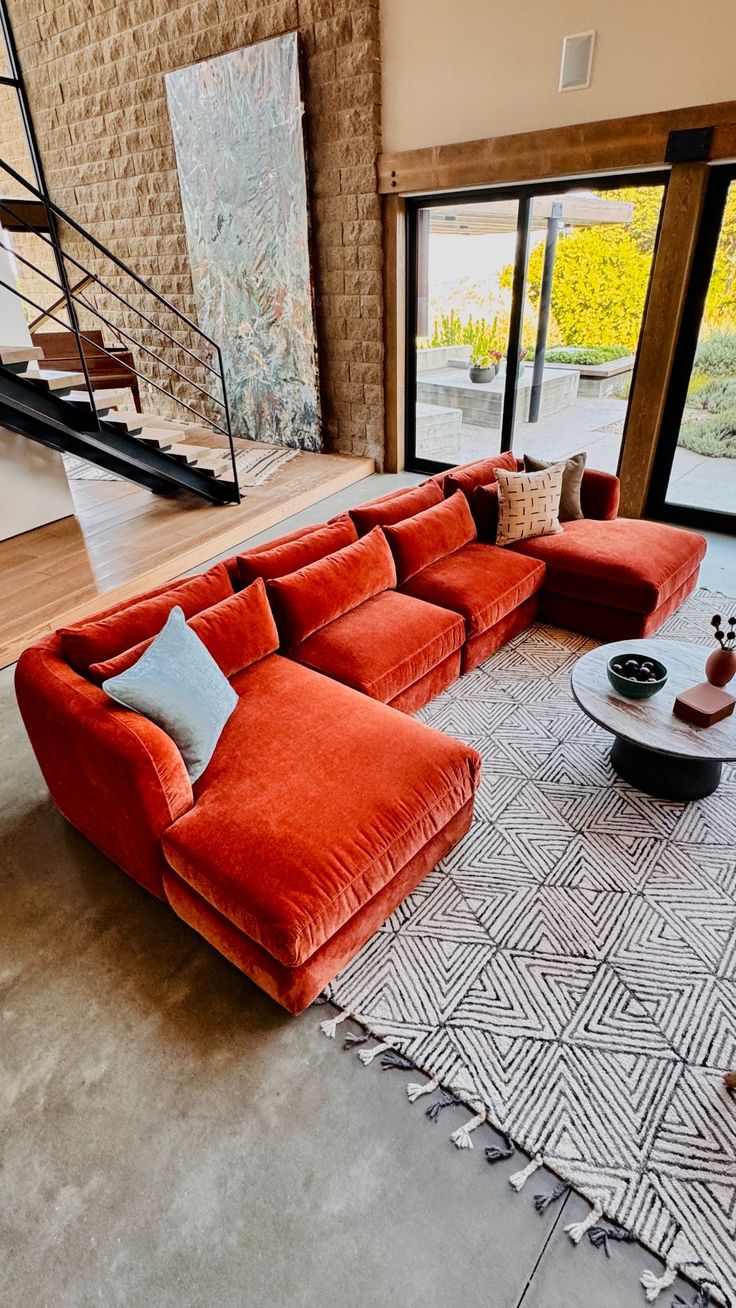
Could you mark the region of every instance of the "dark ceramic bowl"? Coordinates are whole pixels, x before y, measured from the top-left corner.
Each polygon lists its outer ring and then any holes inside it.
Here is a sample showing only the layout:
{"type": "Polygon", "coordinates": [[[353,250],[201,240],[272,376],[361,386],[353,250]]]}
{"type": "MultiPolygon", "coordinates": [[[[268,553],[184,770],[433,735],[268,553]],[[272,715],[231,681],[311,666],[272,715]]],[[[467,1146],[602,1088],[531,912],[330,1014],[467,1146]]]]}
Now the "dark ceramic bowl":
{"type": "Polygon", "coordinates": [[[639,700],[651,697],[663,688],[668,678],[667,668],[658,660],[644,654],[623,653],[611,657],[607,666],[607,673],[610,684],[621,694],[626,697],[639,700]],[[638,669],[644,664],[651,664],[654,680],[637,680],[632,666],[635,662],[638,669]]]}

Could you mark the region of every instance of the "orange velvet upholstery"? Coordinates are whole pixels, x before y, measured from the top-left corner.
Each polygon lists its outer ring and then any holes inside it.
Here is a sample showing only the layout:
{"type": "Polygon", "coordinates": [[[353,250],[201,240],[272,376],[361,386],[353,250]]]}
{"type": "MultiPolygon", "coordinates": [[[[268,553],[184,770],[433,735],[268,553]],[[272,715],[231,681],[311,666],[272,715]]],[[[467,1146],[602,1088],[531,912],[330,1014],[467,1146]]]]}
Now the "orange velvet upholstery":
{"type": "Polygon", "coordinates": [[[586,467],[581,484],[581,505],[584,518],[603,520],[611,520],[617,517],[620,499],[620,482],[618,477],[613,474],[586,467]]]}
{"type": "Polygon", "coordinates": [[[404,521],[385,528],[385,535],[395,561],[397,578],[400,585],[431,564],[474,540],[476,536],[475,526],[465,497],[460,491],[450,498],[435,506],[429,508],[404,521]]]}
{"type": "Polygon", "coordinates": [[[313,633],[373,596],[395,585],[396,575],[392,556],[382,531],[378,527],[360,540],[287,576],[276,578],[267,583],[268,595],[285,648],[292,649],[313,633]]]}
{"type": "MultiPolygon", "coordinates": [[[[619,479],[613,475],[586,468],[581,485],[581,503],[584,515],[587,519],[610,520],[617,516],[620,493],[619,479]]],[[[470,492],[469,501],[479,538],[491,544],[496,542],[498,519],[498,484],[496,480],[493,484],[477,486],[470,492]]]]}
{"type": "Polygon", "coordinates": [[[408,580],[402,587],[403,592],[459,613],[464,618],[467,639],[478,636],[494,626],[538,591],[543,584],[545,572],[544,565],[504,549],[473,542],[434,563],[408,580]]]}
{"type": "Polygon", "coordinates": [[[162,832],[193,805],[192,787],[181,756],[172,739],[145,717],[115,705],[104,691],[76,673],[64,659],[59,635],[55,633],[22,653],[16,669],[15,686],[21,714],[44,779],[58,808],[69,822],[152,893],[162,898],[162,875],[166,865],[160,842],[162,832]]]}
{"type": "Polygon", "coordinates": [[[655,633],[666,619],[676,611],[697,586],[698,572],[697,566],[683,583],[653,610],[646,614],[580,599],[546,590],[540,596],[539,619],[555,625],[583,633],[603,642],[621,639],[633,639],[644,638],[655,633]]]}
{"type": "Polygon", "coordinates": [[[204,776],[194,785],[195,806],[167,829],[162,838],[165,855],[174,871],[219,913],[285,967],[300,967],[367,904],[471,801],[479,779],[481,762],[474,750],[282,656],[273,655],[239,674],[232,682],[240,697],[204,776]]]}
{"type": "Polygon", "coordinates": [[[292,657],[304,664],[385,703],[391,702],[461,648],[465,637],[464,625],[459,615],[392,590],[387,590],[361,604],[311,635],[291,652],[292,657]]]}
{"type": "Polygon", "coordinates": [[[330,524],[311,527],[237,556],[237,562],[240,584],[247,585],[257,578],[267,580],[284,576],[325,557],[358,539],[355,528],[348,515],[342,515],[330,524]]]}
{"type": "Polygon", "coordinates": [[[437,484],[430,480],[408,489],[403,488],[349,510],[350,515],[360,537],[377,526],[387,526],[413,516],[415,514],[442,502],[443,496],[437,484]]]}
{"type": "Polygon", "coordinates": [[[510,547],[515,553],[545,562],[547,569],[545,592],[570,597],[576,600],[641,614],[653,613],[697,571],[706,551],[706,542],[700,535],[664,524],[618,518],[605,522],[583,519],[566,523],[561,534],[523,541],[510,547]]]}
{"type": "MultiPolygon", "coordinates": [[[[277,649],[279,644],[279,638],[273,615],[268,603],[264,582],[260,578],[246,589],[223,600],[189,619],[187,623],[202,641],[226,677],[230,677],[240,670],[277,649]]],[[[154,636],[112,659],[90,666],[89,678],[99,685],[108,678],[118,675],[133,665],[147,649],[154,636]]]]}
{"type": "Polygon", "coordinates": [[[167,899],[178,916],[188,924],[289,1012],[298,1014],[304,1011],[361,947],[369,940],[400,904],[466,833],[471,823],[473,805],[471,800],[450,819],[445,826],[429,839],[379,892],[363,906],[299,967],[288,968],[252,940],[169,868],[165,874],[164,883],[167,899]]]}
{"type": "Polygon", "coordinates": [[[128,604],[60,630],[63,652],[70,665],[82,675],[87,675],[91,665],[107,660],[158,633],[175,605],[181,607],[186,619],[234,593],[227,567],[220,563],[208,571],[173,586],[147,594],[128,604]]]}
{"type": "Polygon", "coordinates": [[[498,468],[508,471],[517,471],[518,461],[513,451],[507,451],[490,457],[453,468],[442,474],[442,487],[446,499],[461,489],[469,500],[472,491],[479,486],[493,484],[496,480],[496,472],[498,468]]]}
{"type": "Polygon", "coordinates": [[[529,626],[537,617],[543,592],[538,590],[518,606],[509,611],[491,627],[466,641],[462,651],[461,670],[463,674],[470,671],[484,661],[514,637],[529,626]]]}

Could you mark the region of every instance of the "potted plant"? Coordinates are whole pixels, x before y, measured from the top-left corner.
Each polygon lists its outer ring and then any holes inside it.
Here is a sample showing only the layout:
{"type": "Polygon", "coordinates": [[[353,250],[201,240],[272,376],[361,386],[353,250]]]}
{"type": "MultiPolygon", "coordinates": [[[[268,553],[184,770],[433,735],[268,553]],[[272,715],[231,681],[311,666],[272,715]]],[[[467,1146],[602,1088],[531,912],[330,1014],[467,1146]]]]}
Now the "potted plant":
{"type": "Polygon", "coordinates": [[[489,383],[493,381],[496,375],[498,363],[501,356],[497,351],[489,349],[481,349],[475,348],[471,356],[469,373],[470,381],[474,383],[489,383]]]}

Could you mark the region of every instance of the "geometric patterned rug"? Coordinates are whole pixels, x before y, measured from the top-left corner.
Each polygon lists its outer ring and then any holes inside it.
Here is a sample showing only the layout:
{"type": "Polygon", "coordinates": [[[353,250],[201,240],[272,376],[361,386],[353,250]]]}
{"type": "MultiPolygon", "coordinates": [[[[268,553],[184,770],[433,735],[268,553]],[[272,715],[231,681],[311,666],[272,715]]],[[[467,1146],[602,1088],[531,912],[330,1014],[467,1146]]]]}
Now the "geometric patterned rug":
{"type": "MultiPolygon", "coordinates": [[[[335,1004],[381,1042],[358,1053],[367,1064],[378,1054],[392,1065],[422,1070],[430,1079],[407,1088],[436,1117],[444,1104],[461,1100],[474,1116],[452,1136],[459,1148],[473,1147],[473,1129],[486,1121],[505,1136],[508,1148],[491,1148],[489,1160],[509,1158],[515,1145],[531,1157],[527,1166],[509,1164],[516,1190],[543,1164],[592,1203],[589,1217],[568,1231],[576,1244],[586,1233],[601,1242],[630,1232],[663,1261],[666,1268],[647,1267],[642,1278],[648,1300],[673,1283],[677,1269],[727,1302],[736,1295],[736,1099],[723,1086],[723,1072],[736,1067],[736,769],[726,766],[719,791],[691,804],[654,799],[619,780],[608,763],[611,737],[583,714],[570,695],[570,672],[577,658],[596,642],[538,623],[435,699],[418,715],[425,723],[473,745],[485,759],[473,825],[468,833],[325,991],[335,1004]]],[[[735,602],[701,589],[658,634],[712,645],[710,616],[735,602]]],[[[323,1023],[331,1036],[341,1017],[323,1023]]]]}

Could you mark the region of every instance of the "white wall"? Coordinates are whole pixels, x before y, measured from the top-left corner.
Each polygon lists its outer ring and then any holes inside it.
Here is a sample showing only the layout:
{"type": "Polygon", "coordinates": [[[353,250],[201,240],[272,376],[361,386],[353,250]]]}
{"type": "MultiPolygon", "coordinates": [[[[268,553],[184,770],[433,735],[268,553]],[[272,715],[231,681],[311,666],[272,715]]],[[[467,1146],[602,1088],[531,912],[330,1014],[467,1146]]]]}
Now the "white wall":
{"type": "Polygon", "coordinates": [[[736,0],[622,0],[527,0],[519,4],[500,0],[381,0],[383,83],[383,150],[389,151],[461,141],[736,98],[736,0]],[[557,90],[562,36],[593,28],[598,32],[592,82],[588,90],[560,94],[557,90]]]}
{"type": "MultiPolygon", "coordinates": [[[[74,514],[74,506],[61,455],[20,435],[0,427],[0,541],[74,514]]],[[[31,345],[31,340],[20,298],[5,287],[15,284],[17,269],[16,263],[5,248],[0,247],[0,295],[0,345],[31,345]]],[[[0,226],[0,244],[8,245],[8,237],[0,226]]]]}

